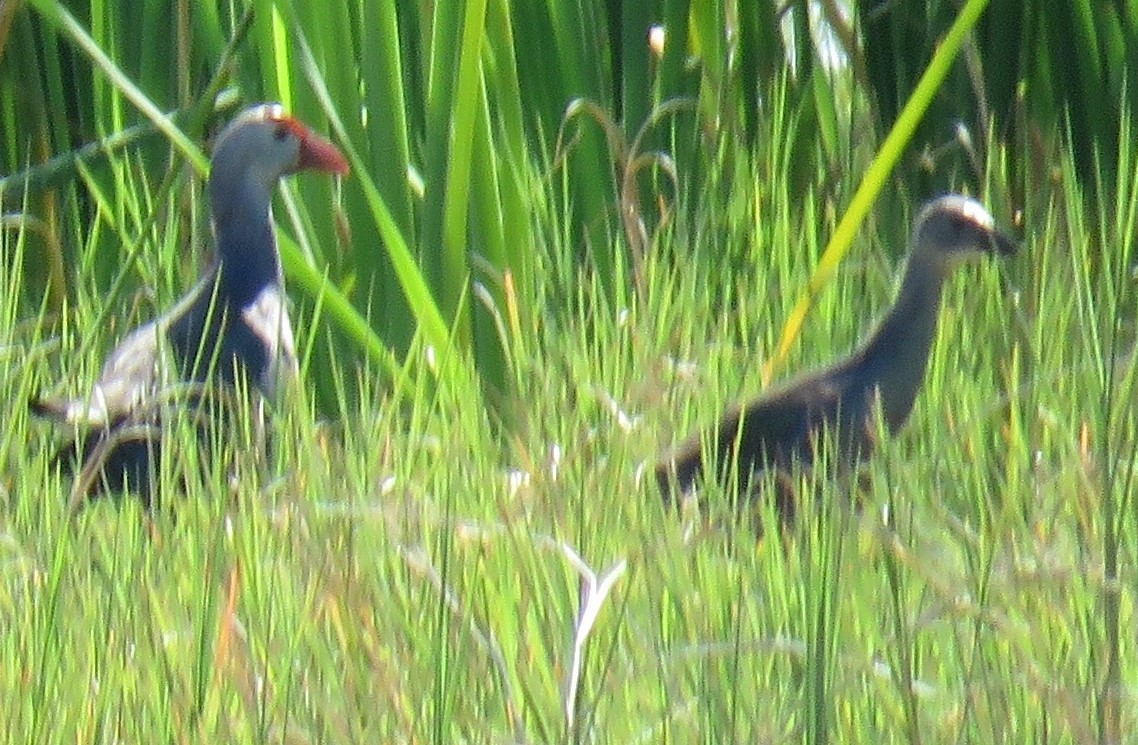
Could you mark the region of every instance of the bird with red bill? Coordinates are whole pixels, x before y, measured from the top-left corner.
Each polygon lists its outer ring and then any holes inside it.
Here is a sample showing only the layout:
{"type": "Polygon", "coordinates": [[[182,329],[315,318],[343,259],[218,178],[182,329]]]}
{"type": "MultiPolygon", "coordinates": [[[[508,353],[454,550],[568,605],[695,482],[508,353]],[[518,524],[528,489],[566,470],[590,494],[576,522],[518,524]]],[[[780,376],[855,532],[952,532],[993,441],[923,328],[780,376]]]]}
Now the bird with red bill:
{"type": "Polygon", "coordinates": [[[346,176],[350,165],[335,145],[315,133],[276,104],[261,104],[244,110],[218,134],[212,154],[208,185],[216,259],[196,286],[164,314],[130,332],[109,355],[91,391],[77,397],[37,397],[29,403],[33,412],[71,426],[71,442],[60,451],[60,461],[77,466],[72,503],[110,491],[134,491],[149,505],[155,496],[156,470],[167,440],[164,423],[173,407],[192,409],[205,421],[214,418],[218,389],[227,402],[234,387],[255,393],[258,420],[263,422],[265,400],[272,402],[297,374],[298,366],[271,206],[277,182],[284,176],[311,169],[346,176]]]}

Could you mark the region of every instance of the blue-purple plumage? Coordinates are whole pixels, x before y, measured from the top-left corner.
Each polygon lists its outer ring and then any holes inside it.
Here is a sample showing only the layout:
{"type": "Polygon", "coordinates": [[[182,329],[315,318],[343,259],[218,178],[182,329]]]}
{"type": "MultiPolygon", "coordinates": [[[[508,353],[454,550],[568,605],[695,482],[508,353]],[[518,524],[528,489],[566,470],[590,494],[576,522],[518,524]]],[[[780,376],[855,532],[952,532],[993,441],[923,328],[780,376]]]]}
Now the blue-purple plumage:
{"type": "Polygon", "coordinates": [[[171,406],[199,405],[202,393],[217,382],[233,384],[239,380],[269,400],[297,373],[297,363],[271,209],[272,194],[280,177],[308,168],[344,174],[349,166],[337,149],[282,112],[279,106],[270,104],[249,108],[228,125],[217,138],[211,161],[209,186],[217,260],[199,283],[168,312],[131,332],[109,356],[90,394],[77,398],[41,398],[30,403],[34,412],[74,425],[78,434],[70,450],[83,466],[75,486],[81,496],[130,486],[149,499],[153,469],[161,450],[163,413],[171,406]]]}

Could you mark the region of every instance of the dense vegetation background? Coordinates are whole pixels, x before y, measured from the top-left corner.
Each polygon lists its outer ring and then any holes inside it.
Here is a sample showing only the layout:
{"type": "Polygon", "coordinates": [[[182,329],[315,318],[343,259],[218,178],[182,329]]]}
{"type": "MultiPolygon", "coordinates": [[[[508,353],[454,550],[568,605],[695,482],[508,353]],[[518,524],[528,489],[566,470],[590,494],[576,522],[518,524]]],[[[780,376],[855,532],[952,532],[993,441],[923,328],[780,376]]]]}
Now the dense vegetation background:
{"type": "Polygon", "coordinates": [[[1138,57],[1138,1],[805,2],[669,1],[244,2],[8,0],[0,5],[0,247],[4,264],[0,370],[12,424],[0,438],[0,482],[5,492],[0,691],[15,741],[560,741],[1121,742],[1138,726],[1136,620],[1135,229],[1138,201],[1130,115],[1138,57]],[[208,218],[199,193],[210,135],[241,105],[273,99],[342,146],[354,169],[345,181],[300,177],[284,186],[277,212],[304,360],[305,397],[284,419],[276,481],[203,475],[149,534],[131,503],[67,514],[67,482],[50,467],[53,434],[27,418],[23,403],[34,389],[83,390],[122,331],[171,305],[208,261],[208,218]],[[814,519],[757,546],[746,527],[667,513],[637,471],[658,449],[784,373],[846,352],[886,302],[911,215],[924,198],[949,189],[973,192],[1025,237],[1026,256],[1006,267],[975,269],[950,294],[921,414],[875,461],[856,516],[841,488],[819,489],[814,519]]]}

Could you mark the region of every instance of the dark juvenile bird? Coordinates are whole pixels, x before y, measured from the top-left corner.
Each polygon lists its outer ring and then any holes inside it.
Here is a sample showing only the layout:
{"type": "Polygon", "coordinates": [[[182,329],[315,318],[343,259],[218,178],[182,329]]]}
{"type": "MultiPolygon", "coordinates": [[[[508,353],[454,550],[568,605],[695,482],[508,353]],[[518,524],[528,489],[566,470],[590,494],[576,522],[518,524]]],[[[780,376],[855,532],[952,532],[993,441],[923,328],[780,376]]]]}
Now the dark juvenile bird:
{"type": "Polygon", "coordinates": [[[283,384],[296,375],[297,363],[271,207],[274,189],[280,177],[308,169],[347,174],[348,163],[336,147],[284,113],[279,105],[265,104],[246,109],[219,134],[214,147],[208,186],[217,259],[196,287],[164,315],[132,331],[109,356],[91,393],[79,398],[38,398],[29,404],[34,412],[76,427],[76,440],[60,457],[78,458],[83,465],[73,489],[73,500],[111,490],[135,489],[149,505],[154,469],[162,447],[161,410],[171,405],[198,406],[207,381],[231,384],[240,381],[271,401],[283,384]]]}
{"type": "MultiPolygon", "coordinates": [[[[810,466],[824,431],[830,438],[832,458],[841,468],[854,465],[871,452],[879,414],[889,433],[896,432],[906,421],[922,385],[937,324],[943,284],[954,268],[964,260],[986,255],[1009,255],[1017,252],[1017,244],[994,228],[994,219],[980,203],[966,196],[951,194],[929,201],[919,212],[912,229],[908,261],[895,302],[868,339],[850,355],[825,368],[801,376],[748,403],[731,408],[707,435],[696,432],[656,465],[657,482],[668,499],[677,491],[689,492],[704,471],[714,468],[716,476],[725,483],[736,473],[739,505],[744,504],[758,473],[772,468],[782,472],[796,464],[810,466]]],[[[779,488],[778,512],[785,520],[793,515],[793,496],[779,488]]]]}

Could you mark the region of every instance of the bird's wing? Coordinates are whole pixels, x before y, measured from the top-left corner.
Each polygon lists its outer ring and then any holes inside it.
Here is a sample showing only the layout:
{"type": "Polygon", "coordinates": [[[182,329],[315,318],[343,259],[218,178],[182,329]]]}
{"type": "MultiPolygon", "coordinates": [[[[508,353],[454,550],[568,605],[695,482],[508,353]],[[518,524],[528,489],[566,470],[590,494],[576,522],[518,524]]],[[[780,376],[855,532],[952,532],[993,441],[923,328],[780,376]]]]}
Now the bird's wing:
{"type": "MultiPolygon", "coordinates": [[[[203,305],[207,306],[211,296],[213,272],[209,274],[162,316],[133,330],[116,347],[106,359],[98,380],[88,395],[75,398],[38,398],[30,403],[35,413],[82,427],[109,427],[133,415],[178,380],[178,362],[185,357],[183,336],[187,326],[201,325],[196,319],[203,305]]],[[[156,411],[143,416],[151,420],[156,411]]],[[[194,332],[200,337],[201,330],[194,332]]]]}
{"type": "Polygon", "coordinates": [[[87,396],[75,398],[39,398],[30,405],[36,413],[83,427],[109,427],[132,413],[161,387],[166,365],[160,337],[165,325],[159,320],[150,322],[133,330],[111,353],[104,364],[100,377],[87,396]]]}
{"type": "Polygon", "coordinates": [[[781,394],[761,396],[755,400],[734,405],[728,409],[710,431],[703,428],[698,429],[663,457],[656,466],[657,480],[665,490],[668,483],[674,480],[681,490],[687,490],[706,467],[715,464],[725,473],[735,461],[734,454],[739,452],[742,469],[749,473],[760,469],[773,458],[773,444],[800,438],[799,432],[805,430],[806,424],[792,387],[781,394]]]}
{"type": "Polygon", "coordinates": [[[804,464],[813,462],[819,436],[827,429],[836,439],[827,440],[829,447],[836,448],[831,455],[848,464],[866,455],[873,447],[877,381],[853,363],[844,363],[801,378],[782,390],[763,397],[747,410],[740,450],[757,451],[761,445],[768,459],[774,458],[782,461],[796,459],[804,464]]]}
{"type": "Polygon", "coordinates": [[[752,400],[732,407],[721,418],[706,441],[701,431],[697,431],[659,462],[656,469],[658,481],[663,485],[673,480],[686,490],[704,468],[713,462],[725,474],[737,465],[740,476],[753,474],[774,464],[796,458],[807,464],[812,460],[812,435],[827,423],[836,420],[841,404],[855,383],[855,379],[845,368],[831,368],[799,377],[752,400]],[[705,443],[710,452],[705,452],[705,443]]]}
{"type": "Polygon", "coordinates": [[[863,371],[849,361],[808,374],[793,381],[783,389],[785,394],[775,391],[768,398],[781,406],[792,407],[802,412],[800,436],[808,438],[825,425],[843,424],[852,417],[863,417],[866,404],[865,393],[870,384],[863,371]]]}
{"type": "Polygon", "coordinates": [[[740,461],[752,471],[761,470],[775,460],[796,457],[808,461],[811,434],[831,417],[836,410],[845,390],[844,382],[827,374],[817,374],[802,378],[762,396],[725,418],[720,427],[719,437],[722,453],[733,453],[737,437],[740,461]]]}

